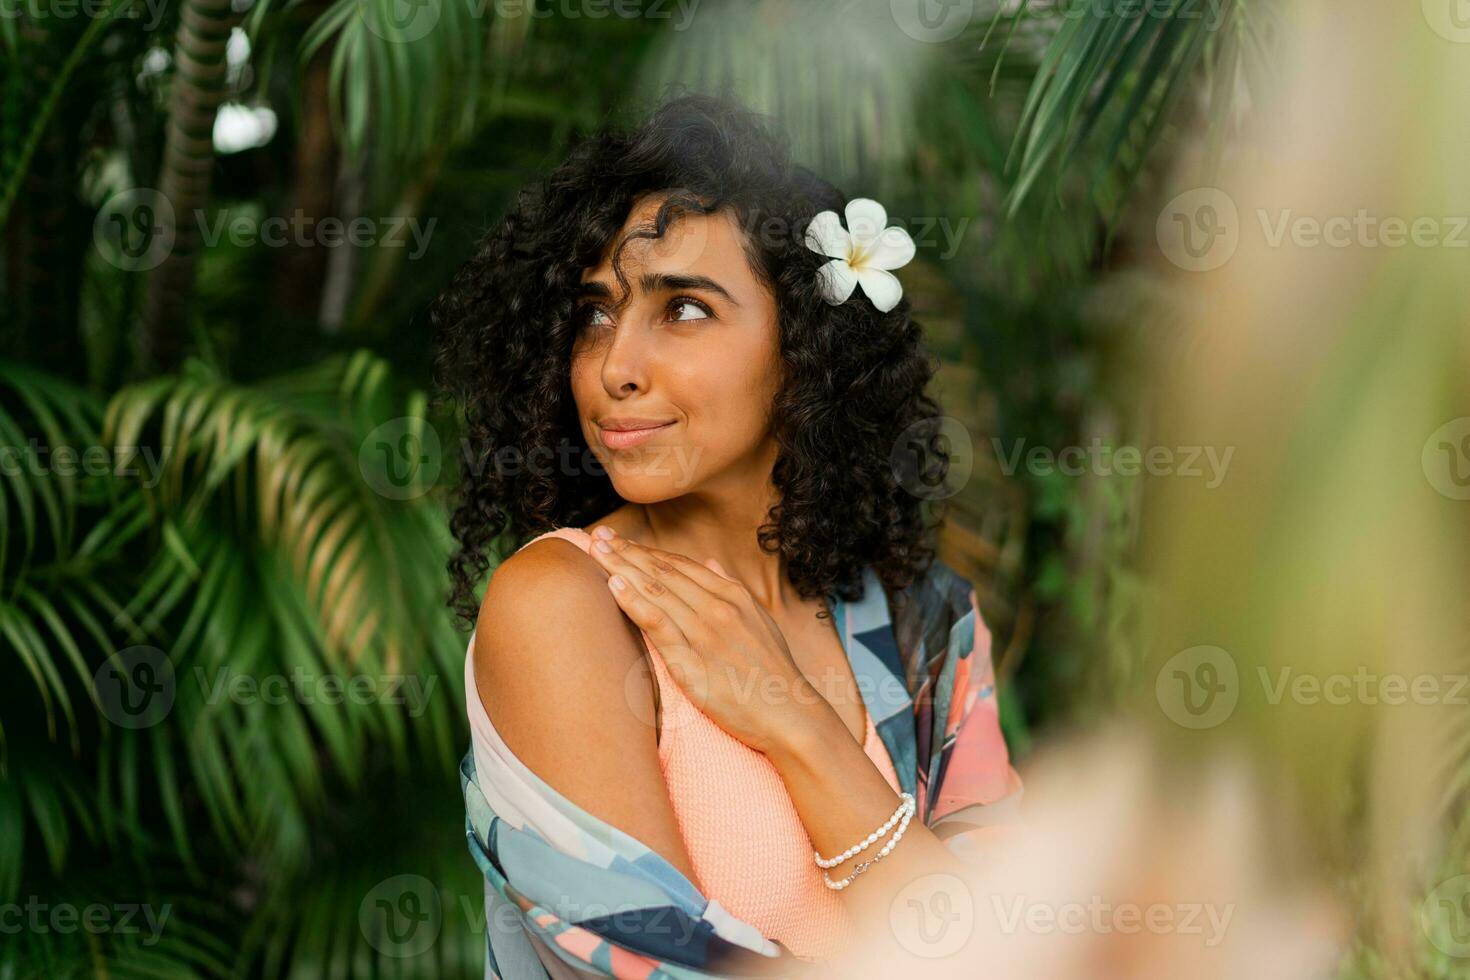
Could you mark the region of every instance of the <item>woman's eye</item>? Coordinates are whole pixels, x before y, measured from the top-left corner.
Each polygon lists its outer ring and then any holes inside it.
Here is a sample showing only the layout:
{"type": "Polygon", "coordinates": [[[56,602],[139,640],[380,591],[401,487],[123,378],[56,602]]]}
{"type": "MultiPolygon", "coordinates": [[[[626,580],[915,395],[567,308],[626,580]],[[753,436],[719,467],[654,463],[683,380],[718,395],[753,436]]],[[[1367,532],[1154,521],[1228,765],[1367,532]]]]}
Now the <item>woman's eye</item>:
{"type": "Polygon", "coordinates": [[[707,318],[712,315],[707,307],[693,300],[683,299],[673,302],[669,308],[673,320],[694,320],[707,318]]]}
{"type": "Polygon", "coordinates": [[[585,326],[600,326],[612,323],[611,318],[607,312],[598,307],[589,307],[584,308],[582,316],[582,324],[585,326]]]}

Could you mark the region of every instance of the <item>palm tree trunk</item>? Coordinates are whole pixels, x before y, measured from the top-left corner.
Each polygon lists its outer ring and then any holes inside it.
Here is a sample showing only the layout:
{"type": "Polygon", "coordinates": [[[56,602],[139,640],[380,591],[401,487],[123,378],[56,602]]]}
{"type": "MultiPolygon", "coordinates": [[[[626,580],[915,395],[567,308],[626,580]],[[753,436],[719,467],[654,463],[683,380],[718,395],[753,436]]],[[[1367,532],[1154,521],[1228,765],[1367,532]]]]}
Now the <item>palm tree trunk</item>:
{"type": "MultiPolygon", "coordinates": [[[[322,43],[304,69],[290,189],[282,205],[282,218],[291,223],[298,214],[313,225],[335,214],[340,151],[331,124],[330,66],[336,41],[322,43]]],[[[331,249],[289,241],[275,252],[270,299],[278,311],[304,323],[317,320],[331,249]]],[[[328,3],[320,2],[296,8],[299,14],[314,21],[328,10],[328,3]]],[[[344,247],[337,252],[352,251],[344,247]]]]}
{"type": "Polygon", "coordinates": [[[140,352],[145,370],[173,370],[182,359],[189,331],[188,321],[200,241],[200,220],[208,200],[214,162],[212,135],[218,108],[225,95],[226,45],[232,28],[240,19],[230,0],[184,0],[175,48],[176,72],[170,99],[163,164],[160,171],[159,192],[172,207],[174,241],[170,252],[151,274],[144,312],[140,352]]]}

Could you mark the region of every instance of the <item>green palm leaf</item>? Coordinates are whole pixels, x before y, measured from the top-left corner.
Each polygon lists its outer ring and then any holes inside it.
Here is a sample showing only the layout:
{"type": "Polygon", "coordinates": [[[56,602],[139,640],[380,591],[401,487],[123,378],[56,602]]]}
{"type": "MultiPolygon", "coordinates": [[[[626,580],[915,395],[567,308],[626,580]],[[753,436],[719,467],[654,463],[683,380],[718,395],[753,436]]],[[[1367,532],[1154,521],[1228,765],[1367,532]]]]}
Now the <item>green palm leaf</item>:
{"type": "Polygon", "coordinates": [[[1024,201],[1037,193],[1056,195],[1073,169],[1083,175],[1093,201],[1110,224],[1120,218],[1122,206],[1159,141],[1166,125],[1175,120],[1185,98],[1203,77],[1205,101],[1197,106],[1211,125],[1212,161],[1235,118],[1242,93],[1240,80],[1256,76],[1276,33],[1268,11],[1251,7],[1248,0],[1228,0],[1220,5],[1201,5],[1190,0],[1152,0],[1142,5],[1079,2],[1055,12],[1032,15],[1052,26],[1012,144],[1010,166],[1014,181],[1006,203],[1008,215],[1016,216],[1024,201]]]}

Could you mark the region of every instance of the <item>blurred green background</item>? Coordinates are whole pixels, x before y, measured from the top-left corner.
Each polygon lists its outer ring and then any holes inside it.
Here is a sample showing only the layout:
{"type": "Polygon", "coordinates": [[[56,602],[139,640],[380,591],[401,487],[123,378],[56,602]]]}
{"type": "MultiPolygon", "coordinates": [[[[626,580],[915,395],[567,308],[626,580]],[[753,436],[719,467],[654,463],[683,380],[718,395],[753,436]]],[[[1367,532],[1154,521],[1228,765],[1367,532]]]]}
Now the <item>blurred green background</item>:
{"type": "Polygon", "coordinates": [[[955,448],[971,473],[949,503],[941,556],[977,584],[995,638],[1006,734],[1018,762],[1039,733],[1090,723],[1114,709],[1143,673],[1152,590],[1138,558],[1147,480],[1107,466],[1077,475],[1021,460],[1033,448],[1149,446],[1157,424],[1139,343],[1187,356],[1189,297],[1161,267],[1154,232],[1164,174],[1184,165],[1207,182],[1246,115],[1274,86],[1275,5],[1239,1],[1039,4],[762,0],[110,0],[89,5],[29,0],[0,21],[5,96],[0,101],[0,444],[8,448],[0,496],[0,904],[169,908],[162,930],[28,928],[0,937],[0,976],[479,976],[482,966],[481,882],[465,850],[456,764],[469,742],[462,711],[464,642],[444,605],[455,418],[431,410],[429,303],[521,185],[556,165],[573,139],[607,121],[634,120],[663,95],[696,90],[735,97],[786,128],[795,156],[852,195],[878,198],[920,245],[903,281],[942,367],[937,394],[964,434],[955,448]],[[401,677],[412,698],[266,698],[249,680],[401,677]],[[104,688],[123,674],[135,684],[168,683],[168,710],[142,724],[104,688]],[[398,876],[419,876],[421,905],[392,904],[433,936],[405,943],[377,903],[398,876]]]}

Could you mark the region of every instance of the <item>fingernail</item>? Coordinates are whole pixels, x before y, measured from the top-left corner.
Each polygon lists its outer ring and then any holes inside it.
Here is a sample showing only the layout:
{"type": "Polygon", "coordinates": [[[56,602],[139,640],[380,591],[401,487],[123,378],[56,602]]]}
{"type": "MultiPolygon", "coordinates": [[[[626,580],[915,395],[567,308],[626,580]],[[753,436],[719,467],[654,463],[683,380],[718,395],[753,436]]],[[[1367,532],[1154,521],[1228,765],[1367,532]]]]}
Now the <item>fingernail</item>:
{"type": "Polygon", "coordinates": [[[624,589],[626,585],[625,580],[619,575],[612,575],[608,581],[610,585],[613,589],[620,590],[624,589]]]}
{"type": "Polygon", "coordinates": [[[612,529],[604,525],[598,525],[591,534],[595,537],[599,537],[605,539],[611,539],[614,535],[612,529]]]}
{"type": "Polygon", "coordinates": [[[612,551],[610,544],[604,540],[595,541],[595,546],[600,552],[608,553],[612,551]]]}

